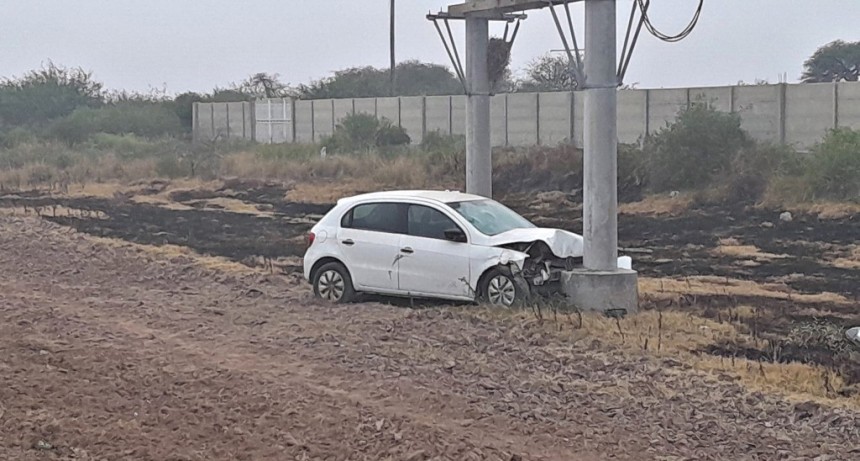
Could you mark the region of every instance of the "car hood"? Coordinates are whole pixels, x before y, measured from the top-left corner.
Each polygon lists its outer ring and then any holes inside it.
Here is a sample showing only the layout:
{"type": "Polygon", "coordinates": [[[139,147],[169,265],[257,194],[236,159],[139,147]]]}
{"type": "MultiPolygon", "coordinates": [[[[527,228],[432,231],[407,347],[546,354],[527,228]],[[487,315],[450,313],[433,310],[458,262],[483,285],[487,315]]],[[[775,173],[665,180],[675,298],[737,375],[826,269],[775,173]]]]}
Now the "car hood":
{"type": "Polygon", "coordinates": [[[575,257],[583,256],[583,237],[579,235],[565,230],[548,228],[522,228],[520,229],[515,229],[489,237],[486,242],[490,246],[498,246],[516,243],[525,243],[539,241],[546,243],[555,256],[560,258],[575,257]]]}

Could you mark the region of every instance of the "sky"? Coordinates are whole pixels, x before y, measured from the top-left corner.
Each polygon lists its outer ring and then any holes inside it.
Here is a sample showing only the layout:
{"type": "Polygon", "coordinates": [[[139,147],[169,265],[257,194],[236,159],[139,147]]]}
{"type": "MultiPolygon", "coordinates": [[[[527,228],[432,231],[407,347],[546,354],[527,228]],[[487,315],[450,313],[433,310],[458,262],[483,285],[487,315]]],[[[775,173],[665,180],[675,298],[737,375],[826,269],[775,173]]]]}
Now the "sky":
{"type": "MultiPolygon", "coordinates": [[[[48,62],[88,70],[108,88],[137,91],[164,90],[172,94],[223,87],[258,72],[273,73],[292,85],[331,75],[336,70],[359,65],[388,66],[388,0],[6,0],[0,34],[0,77],[19,76],[48,62]]],[[[785,74],[788,82],[798,82],[804,61],[820,46],[834,40],[860,41],[860,0],[706,0],[698,28],[683,43],[663,43],[643,31],[625,81],[643,88],[731,85],[761,79],[777,84],[785,74]]],[[[415,59],[449,65],[448,58],[432,24],[424,18],[428,12],[437,12],[449,3],[437,0],[397,0],[397,60],[415,59]]],[[[535,57],[563,47],[548,10],[530,11],[512,50],[512,70],[520,73],[535,57]]],[[[699,0],[652,0],[650,16],[655,26],[670,34],[686,26],[699,0]]],[[[619,0],[618,34],[620,47],[631,5],[630,0],[619,0]]],[[[582,4],[573,7],[580,39],[584,33],[582,4]]],[[[454,29],[461,52],[463,48],[463,23],[456,23],[454,29]]],[[[493,35],[502,33],[500,24],[490,28],[493,35]]]]}

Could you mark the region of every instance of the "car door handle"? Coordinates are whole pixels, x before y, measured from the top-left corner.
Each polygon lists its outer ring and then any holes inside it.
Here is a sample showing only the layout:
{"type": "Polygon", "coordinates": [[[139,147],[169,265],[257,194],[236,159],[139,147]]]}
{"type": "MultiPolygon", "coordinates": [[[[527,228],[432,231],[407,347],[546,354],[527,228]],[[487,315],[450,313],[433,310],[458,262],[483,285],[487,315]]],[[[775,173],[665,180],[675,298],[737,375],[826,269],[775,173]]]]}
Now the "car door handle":
{"type": "Polygon", "coordinates": [[[342,241],[342,243],[345,245],[350,246],[354,245],[355,242],[351,239],[347,239],[342,241]]]}
{"type": "Polygon", "coordinates": [[[403,253],[410,254],[414,253],[414,250],[410,247],[405,247],[400,250],[403,253]]]}

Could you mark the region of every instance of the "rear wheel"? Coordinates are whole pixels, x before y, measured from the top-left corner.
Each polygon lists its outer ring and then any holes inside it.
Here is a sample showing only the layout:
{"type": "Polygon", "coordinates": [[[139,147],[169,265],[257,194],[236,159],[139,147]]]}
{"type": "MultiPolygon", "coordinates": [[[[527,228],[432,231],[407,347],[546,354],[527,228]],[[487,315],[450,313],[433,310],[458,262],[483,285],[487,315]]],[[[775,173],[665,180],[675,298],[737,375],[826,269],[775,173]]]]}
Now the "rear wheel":
{"type": "Polygon", "coordinates": [[[313,281],[313,285],[315,296],[334,303],[347,303],[352,301],[355,297],[355,293],[349,273],[343,265],[337,262],[331,262],[325,264],[316,271],[313,281]]]}
{"type": "Polygon", "coordinates": [[[482,279],[482,283],[480,288],[481,300],[489,304],[506,307],[511,307],[524,300],[527,295],[526,291],[522,285],[517,283],[513,276],[508,272],[497,269],[493,269],[482,279]]]}

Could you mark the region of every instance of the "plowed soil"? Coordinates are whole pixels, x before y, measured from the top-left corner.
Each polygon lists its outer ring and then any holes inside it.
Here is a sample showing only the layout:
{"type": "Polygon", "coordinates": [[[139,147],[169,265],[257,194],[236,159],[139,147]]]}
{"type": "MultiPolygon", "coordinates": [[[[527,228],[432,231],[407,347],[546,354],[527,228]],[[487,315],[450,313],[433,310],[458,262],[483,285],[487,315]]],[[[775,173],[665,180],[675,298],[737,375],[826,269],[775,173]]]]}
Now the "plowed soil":
{"type": "Polygon", "coordinates": [[[854,459],[860,452],[860,420],[855,413],[748,392],[728,378],[705,376],[672,359],[659,360],[615,350],[605,344],[549,334],[532,324],[479,318],[462,309],[405,309],[369,303],[338,307],[316,303],[296,277],[210,270],[189,258],[158,256],[131,244],[101,241],[37,218],[5,217],[0,221],[0,459],[167,460],[419,460],[768,459],[854,459]]]}

